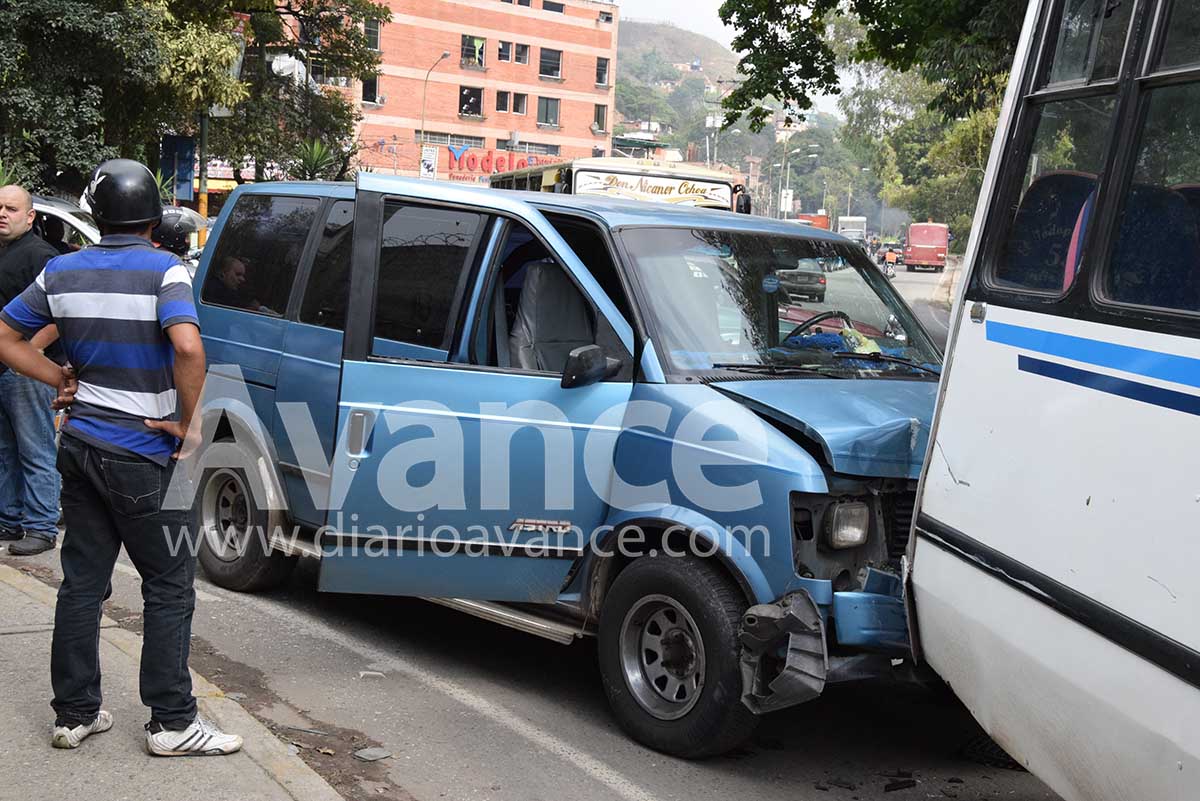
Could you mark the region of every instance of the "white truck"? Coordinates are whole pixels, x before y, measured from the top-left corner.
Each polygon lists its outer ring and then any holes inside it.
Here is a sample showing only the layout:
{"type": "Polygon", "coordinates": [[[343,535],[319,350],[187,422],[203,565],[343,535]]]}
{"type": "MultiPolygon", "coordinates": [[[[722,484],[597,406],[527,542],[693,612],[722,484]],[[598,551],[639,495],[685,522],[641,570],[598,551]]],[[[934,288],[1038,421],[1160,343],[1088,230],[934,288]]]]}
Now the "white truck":
{"type": "Polygon", "coordinates": [[[837,231],[840,234],[850,239],[860,241],[865,243],[867,222],[865,216],[842,216],[838,218],[837,231]]]}

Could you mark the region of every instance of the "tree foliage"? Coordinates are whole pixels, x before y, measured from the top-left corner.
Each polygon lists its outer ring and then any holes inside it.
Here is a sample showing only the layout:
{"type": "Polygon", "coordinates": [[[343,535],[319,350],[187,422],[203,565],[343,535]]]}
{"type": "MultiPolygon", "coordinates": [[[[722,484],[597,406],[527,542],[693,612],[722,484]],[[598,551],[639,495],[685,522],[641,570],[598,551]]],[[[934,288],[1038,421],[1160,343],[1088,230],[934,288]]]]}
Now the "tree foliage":
{"type": "Polygon", "coordinates": [[[744,53],[737,68],[745,80],[724,100],[727,124],[745,114],[756,127],[766,123],[778,103],[792,116],[801,116],[811,108],[813,97],[839,92],[837,21],[849,14],[859,22],[862,32],[848,56],[855,62],[874,62],[899,72],[916,71],[925,82],[936,87],[930,103],[947,117],[962,117],[991,104],[1005,81],[1026,5],[1002,0],[854,0],[725,0],[720,10],[722,20],[737,31],[732,49],[744,53]]]}
{"type": "MultiPolygon", "coordinates": [[[[97,162],[115,156],[138,158],[155,165],[160,137],[167,132],[194,134],[200,113],[212,104],[236,108],[255,103],[254,86],[231,71],[241,49],[233,31],[241,14],[250,14],[261,46],[308,59],[318,56],[333,67],[355,76],[375,70],[379,55],[368,47],[363,22],[388,18],[386,5],[368,0],[6,0],[0,3],[0,158],[32,188],[78,194],[97,162]]],[[[347,109],[328,110],[331,101],[307,118],[306,132],[319,122],[334,121],[344,131],[347,109]]],[[[257,117],[262,126],[278,125],[279,118],[257,117]]]]}

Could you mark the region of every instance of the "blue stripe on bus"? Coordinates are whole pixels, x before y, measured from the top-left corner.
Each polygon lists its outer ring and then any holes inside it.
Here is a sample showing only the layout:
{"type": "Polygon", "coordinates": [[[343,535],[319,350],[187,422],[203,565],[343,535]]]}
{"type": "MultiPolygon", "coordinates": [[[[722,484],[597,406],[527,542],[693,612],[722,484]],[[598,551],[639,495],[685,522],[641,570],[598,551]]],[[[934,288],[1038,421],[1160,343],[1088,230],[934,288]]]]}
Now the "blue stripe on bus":
{"type": "Polygon", "coordinates": [[[1200,359],[1193,358],[1002,323],[989,321],[986,324],[986,338],[991,341],[1041,353],[1189,386],[1200,387],[1200,359]]]}
{"type": "Polygon", "coordinates": [[[1194,415],[1200,415],[1200,397],[1185,393],[1080,369],[1023,355],[1018,355],[1018,370],[1141,402],[1194,415]]]}

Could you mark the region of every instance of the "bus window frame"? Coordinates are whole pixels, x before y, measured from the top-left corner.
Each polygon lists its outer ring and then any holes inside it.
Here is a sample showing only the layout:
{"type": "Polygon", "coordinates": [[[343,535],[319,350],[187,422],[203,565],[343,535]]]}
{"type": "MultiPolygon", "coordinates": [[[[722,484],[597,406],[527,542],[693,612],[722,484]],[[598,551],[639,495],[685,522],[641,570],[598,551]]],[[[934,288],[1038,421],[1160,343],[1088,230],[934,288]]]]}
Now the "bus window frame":
{"type": "Polygon", "coordinates": [[[1161,0],[1156,5],[1136,72],[1127,88],[1129,104],[1126,117],[1120,121],[1123,134],[1111,173],[1112,197],[1103,210],[1105,215],[1097,218],[1097,244],[1094,270],[1090,278],[1090,293],[1096,310],[1121,317],[1126,323],[1140,321],[1144,324],[1135,326],[1195,337],[1200,331],[1200,310],[1176,309],[1123,302],[1109,297],[1106,287],[1113,268],[1112,258],[1120,233],[1118,221],[1133,178],[1145,131],[1145,125],[1154,91],[1168,87],[1192,84],[1200,85],[1200,64],[1155,70],[1165,44],[1169,18],[1175,0],[1161,0]]]}
{"type": "Polygon", "coordinates": [[[1128,137],[1123,135],[1129,97],[1127,84],[1137,75],[1133,62],[1141,51],[1144,29],[1142,10],[1149,4],[1159,4],[1159,0],[1136,0],[1116,78],[1073,82],[1047,83],[1058,41],[1058,29],[1067,0],[1046,0],[1039,11],[1037,54],[1021,79],[1020,94],[1013,115],[1012,135],[1003,144],[1005,153],[983,222],[984,234],[972,268],[966,299],[1032,311],[1067,316],[1081,316],[1091,304],[1088,294],[1097,261],[1096,244],[1112,191],[1116,151],[1128,137]],[[995,277],[1002,249],[1014,223],[1010,211],[1018,207],[1023,195],[1023,183],[1042,108],[1050,103],[1110,96],[1115,100],[1096,186],[1097,222],[1090,225],[1081,245],[1080,271],[1067,291],[1044,291],[1001,284],[995,277]]]}

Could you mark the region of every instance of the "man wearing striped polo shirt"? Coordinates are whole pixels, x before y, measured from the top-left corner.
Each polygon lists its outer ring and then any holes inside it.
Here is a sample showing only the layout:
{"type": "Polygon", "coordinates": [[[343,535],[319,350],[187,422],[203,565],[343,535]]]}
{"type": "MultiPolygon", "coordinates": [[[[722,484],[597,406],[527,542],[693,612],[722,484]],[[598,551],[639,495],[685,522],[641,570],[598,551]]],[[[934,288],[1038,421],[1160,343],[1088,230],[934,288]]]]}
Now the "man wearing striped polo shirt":
{"type": "Polygon", "coordinates": [[[188,271],[173,254],[151,246],[151,231],[163,214],[156,180],[144,165],[121,158],[100,164],[87,190],[88,201],[104,235],[99,245],[52,259],[30,287],[0,311],[0,362],[60,389],[60,400],[75,390],[57,455],[66,528],[61,553],[63,581],[58,594],[51,660],[56,719],[52,737],[54,747],[73,748],[89,735],[111,729],[113,717],[101,707],[98,631],[101,606],[111,592],[111,574],[122,544],[143,581],[144,637],[140,677],[142,702],[152,710],[146,729],[146,749],[154,755],[229,754],[241,748],[241,739],[198,717],[187,666],[194,601],[194,547],[182,536],[195,537],[185,502],[168,491],[177,458],[186,457],[193,446],[187,433],[204,381],[205,362],[188,271]],[[24,337],[55,323],[78,384],[64,389],[61,369],[34,349],[24,337]]]}

